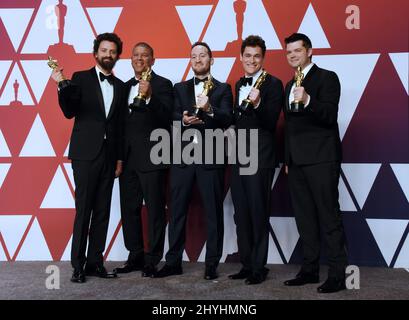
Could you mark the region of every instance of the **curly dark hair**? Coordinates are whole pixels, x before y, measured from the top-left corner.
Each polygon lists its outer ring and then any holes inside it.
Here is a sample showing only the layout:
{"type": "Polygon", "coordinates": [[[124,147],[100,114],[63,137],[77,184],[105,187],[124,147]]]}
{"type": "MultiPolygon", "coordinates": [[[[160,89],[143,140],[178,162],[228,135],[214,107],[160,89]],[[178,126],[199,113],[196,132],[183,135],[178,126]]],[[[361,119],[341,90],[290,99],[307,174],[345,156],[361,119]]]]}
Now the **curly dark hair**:
{"type": "Polygon", "coordinates": [[[117,48],[117,51],[118,59],[122,52],[122,48],[123,44],[121,39],[114,33],[102,33],[104,34],[99,34],[94,41],[93,49],[93,53],[95,54],[97,53],[101,42],[104,41],[109,41],[115,43],[117,48]]]}
{"type": "Polygon", "coordinates": [[[266,48],[265,42],[260,36],[256,35],[250,35],[243,40],[241,47],[241,54],[243,54],[246,47],[259,47],[262,49],[262,53],[263,57],[265,56],[266,48]]]}
{"type": "Polygon", "coordinates": [[[309,37],[304,34],[300,33],[294,33],[288,37],[284,39],[286,45],[290,43],[291,43],[302,40],[301,41],[303,42],[303,46],[308,50],[308,49],[312,48],[312,44],[310,39],[309,38],[309,37]]]}

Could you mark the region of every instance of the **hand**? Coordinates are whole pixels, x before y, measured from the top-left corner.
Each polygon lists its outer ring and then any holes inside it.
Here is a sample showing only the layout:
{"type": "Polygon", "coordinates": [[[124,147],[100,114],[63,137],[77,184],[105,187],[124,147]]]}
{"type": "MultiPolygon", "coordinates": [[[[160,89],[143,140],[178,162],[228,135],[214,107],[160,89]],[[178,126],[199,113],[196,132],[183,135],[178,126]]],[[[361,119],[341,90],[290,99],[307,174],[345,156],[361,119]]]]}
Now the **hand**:
{"type": "Polygon", "coordinates": [[[190,116],[188,115],[188,111],[184,111],[183,114],[183,123],[186,125],[202,124],[204,122],[198,118],[194,116],[190,116]]]}
{"type": "Polygon", "coordinates": [[[305,105],[307,104],[309,100],[309,96],[306,92],[304,88],[305,87],[296,87],[293,92],[294,94],[294,100],[298,101],[302,101],[304,104],[305,105]]]}
{"type": "Polygon", "coordinates": [[[288,165],[285,165],[285,174],[288,175],[288,165]]]}
{"type": "Polygon", "coordinates": [[[257,106],[259,104],[260,100],[260,90],[253,87],[250,92],[248,98],[249,96],[249,99],[253,105],[253,106],[257,106]]]}
{"type": "Polygon", "coordinates": [[[201,94],[200,93],[197,97],[197,107],[202,108],[204,112],[208,112],[209,108],[210,110],[209,98],[208,96],[201,94]]]}
{"type": "Polygon", "coordinates": [[[120,160],[118,160],[116,165],[115,174],[115,178],[117,178],[121,175],[123,167],[122,165],[122,161],[120,160]]]}
{"type": "Polygon", "coordinates": [[[150,97],[152,93],[152,89],[149,81],[141,80],[140,79],[139,86],[139,93],[143,95],[147,98],[151,98],[150,97]]]}
{"type": "Polygon", "coordinates": [[[62,73],[63,69],[59,68],[60,69],[53,70],[51,76],[54,81],[58,84],[60,81],[64,80],[64,77],[62,73]]]}

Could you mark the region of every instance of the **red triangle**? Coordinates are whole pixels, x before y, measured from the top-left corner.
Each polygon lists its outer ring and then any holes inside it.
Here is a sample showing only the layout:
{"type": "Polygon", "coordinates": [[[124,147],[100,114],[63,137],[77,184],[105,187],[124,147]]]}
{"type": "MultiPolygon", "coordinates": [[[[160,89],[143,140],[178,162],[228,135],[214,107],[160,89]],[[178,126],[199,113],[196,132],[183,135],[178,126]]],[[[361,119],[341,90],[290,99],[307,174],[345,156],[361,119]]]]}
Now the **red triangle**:
{"type": "Polygon", "coordinates": [[[41,209],[37,216],[40,225],[51,254],[53,258],[53,260],[58,261],[60,260],[69,241],[72,234],[73,225],[75,214],[75,209],[41,209]]]}

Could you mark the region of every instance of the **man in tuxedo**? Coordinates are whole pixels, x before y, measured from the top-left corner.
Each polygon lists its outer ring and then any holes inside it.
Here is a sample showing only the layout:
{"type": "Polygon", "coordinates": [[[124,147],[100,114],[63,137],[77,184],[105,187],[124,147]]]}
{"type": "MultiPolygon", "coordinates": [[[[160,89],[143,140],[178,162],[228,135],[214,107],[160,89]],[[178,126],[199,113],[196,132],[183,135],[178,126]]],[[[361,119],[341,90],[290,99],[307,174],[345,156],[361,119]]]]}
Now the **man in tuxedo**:
{"type": "MultiPolygon", "coordinates": [[[[156,277],[163,277],[182,274],[182,258],[185,242],[185,231],[186,219],[189,203],[192,197],[192,192],[195,180],[201,196],[207,221],[207,237],[205,262],[206,266],[204,278],[210,280],[218,277],[216,269],[222,254],[223,240],[223,230],[224,163],[216,163],[216,153],[210,163],[205,163],[205,153],[206,145],[211,141],[205,141],[205,129],[212,130],[222,130],[228,127],[232,120],[232,94],[230,85],[212,78],[213,87],[207,96],[202,93],[204,89],[204,82],[209,79],[211,66],[214,61],[209,46],[203,42],[197,42],[192,45],[190,62],[194,75],[192,79],[178,83],[174,86],[175,101],[174,110],[174,122],[179,123],[182,131],[192,129],[194,134],[189,142],[182,142],[182,150],[187,144],[199,146],[203,151],[200,163],[183,163],[179,164],[173,163],[170,174],[171,183],[171,213],[169,225],[169,250],[166,255],[166,265],[157,273],[156,277]],[[195,105],[203,112],[203,118],[194,115],[195,105]]],[[[224,141],[222,141],[222,148],[224,151],[224,141]]]]}
{"type": "MultiPolygon", "coordinates": [[[[119,176],[122,170],[119,122],[120,110],[124,103],[124,83],[112,74],[112,70],[122,51],[122,41],[115,33],[105,33],[97,36],[94,42],[93,53],[97,65],[89,70],[75,72],[68,86],[63,87],[59,84],[59,104],[65,117],[69,119],[75,118],[70,142],[69,157],[71,159],[75,185],[75,197],[76,213],[74,222],[71,255],[71,262],[74,269],[71,281],[79,283],[85,282],[85,276],[97,276],[103,278],[115,278],[117,274],[108,272],[103,265],[103,256],[108,228],[112,190],[115,177],[119,176]],[[87,240],[88,238],[88,251],[86,255],[87,240]]],[[[52,78],[60,84],[63,79],[61,69],[53,71],[52,78]]]]}
{"type": "Polygon", "coordinates": [[[235,121],[235,126],[237,141],[236,145],[245,145],[248,153],[253,142],[249,136],[251,128],[256,131],[258,143],[254,146],[257,151],[257,171],[253,174],[241,174],[240,169],[244,165],[238,162],[232,166],[231,183],[231,194],[235,212],[234,217],[236,225],[237,237],[240,260],[242,264],[242,268],[238,273],[230,275],[229,279],[245,279],[246,284],[258,284],[264,281],[268,273],[268,269],[264,267],[267,263],[270,208],[270,199],[272,179],[276,163],[275,156],[276,152],[275,133],[277,121],[283,104],[283,85],[279,79],[269,74],[259,89],[253,86],[263,71],[263,65],[266,49],[265,41],[261,37],[252,35],[246,38],[242,43],[240,59],[244,70],[244,76],[235,84],[236,96],[236,101],[234,109],[235,121]],[[252,104],[245,110],[239,106],[247,97],[252,104]],[[236,133],[240,130],[245,131],[245,135],[241,137],[236,133]]]}
{"type": "Polygon", "coordinates": [[[338,199],[338,186],[342,154],[342,149],[337,121],[338,107],[340,96],[340,85],[337,75],[333,72],[320,68],[312,62],[312,45],[310,39],[304,34],[296,33],[285,39],[288,63],[295,71],[300,65],[304,78],[300,87],[296,87],[294,80],[287,83],[285,91],[285,160],[292,205],[303,248],[303,264],[295,279],[285,281],[286,286],[295,286],[319,282],[320,234],[321,228],[324,242],[327,247],[327,255],[329,267],[328,278],[317,290],[321,293],[335,292],[345,288],[345,270],[347,263],[343,224],[338,199]],[[299,112],[289,112],[291,102],[295,100],[302,102],[304,106],[299,112]]]}
{"type": "Polygon", "coordinates": [[[151,148],[154,144],[150,139],[151,132],[156,129],[163,129],[169,132],[173,108],[173,89],[171,81],[160,76],[152,71],[150,82],[142,79],[142,73],[151,69],[155,61],[153,48],[148,43],[140,42],[135,45],[132,51],[131,61],[135,76],[125,83],[127,95],[127,104],[123,107],[124,139],[124,155],[123,172],[119,179],[120,183],[120,191],[122,224],[125,246],[130,251],[126,264],[113,270],[119,273],[126,273],[137,270],[142,270],[142,277],[152,277],[156,271],[156,266],[160,261],[163,255],[166,220],[165,211],[165,190],[167,169],[170,165],[162,164],[153,164],[150,157],[151,148]],[[148,250],[144,255],[144,248],[141,213],[143,199],[148,211],[148,250]],[[133,107],[134,99],[138,94],[144,96],[146,100],[146,106],[133,107]]]}

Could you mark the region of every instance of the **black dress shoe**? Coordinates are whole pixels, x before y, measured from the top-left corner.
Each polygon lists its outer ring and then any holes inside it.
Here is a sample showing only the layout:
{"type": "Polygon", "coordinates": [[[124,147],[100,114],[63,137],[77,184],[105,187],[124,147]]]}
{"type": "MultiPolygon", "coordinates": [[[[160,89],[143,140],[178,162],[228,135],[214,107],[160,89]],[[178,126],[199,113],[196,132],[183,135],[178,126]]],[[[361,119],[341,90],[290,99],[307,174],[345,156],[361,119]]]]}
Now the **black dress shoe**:
{"type": "Polygon", "coordinates": [[[250,285],[259,284],[265,281],[266,278],[269,270],[266,268],[259,272],[254,272],[250,274],[245,281],[245,284],[250,285]]]}
{"type": "Polygon", "coordinates": [[[156,273],[158,272],[155,266],[151,265],[147,265],[143,268],[142,273],[142,277],[149,277],[153,278],[156,273]]]}
{"type": "Polygon", "coordinates": [[[248,278],[251,274],[251,271],[246,269],[242,268],[238,273],[232,274],[227,277],[230,279],[236,280],[240,279],[244,279],[248,278]]]}
{"type": "Polygon", "coordinates": [[[310,283],[319,283],[319,276],[314,274],[310,274],[304,273],[306,274],[301,274],[296,276],[296,278],[289,280],[285,281],[284,284],[284,285],[289,286],[301,286],[310,283]]]}
{"type": "Polygon", "coordinates": [[[114,273],[121,274],[129,273],[135,271],[139,271],[143,269],[144,268],[140,265],[134,264],[127,262],[123,265],[123,266],[115,268],[113,271],[114,273]]]}
{"type": "Polygon", "coordinates": [[[347,289],[346,288],[345,283],[345,279],[343,278],[339,278],[329,277],[322,285],[317,288],[317,291],[320,293],[332,293],[347,289]]]}
{"type": "Polygon", "coordinates": [[[174,275],[180,275],[184,272],[183,271],[181,266],[172,266],[165,264],[163,268],[159,270],[156,274],[153,275],[153,278],[162,278],[174,275]]]}
{"type": "Polygon", "coordinates": [[[74,269],[72,276],[70,280],[71,282],[78,283],[84,283],[86,281],[85,276],[85,274],[82,268],[80,269],[74,269]]]}
{"type": "Polygon", "coordinates": [[[204,278],[206,280],[213,280],[219,277],[216,271],[216,267],[214,266],[206,266],[204,278]]]}
{"type": "Polygon", "coordinates": [[[107,279],[110,278],[116,278],[117,276],[118,275],[114,272],[108,272],[105,268],[104,266],[96,266],[94,267],[86,267],[85,270],[85,274],[88,276],[94,276],[107,279]]]}

